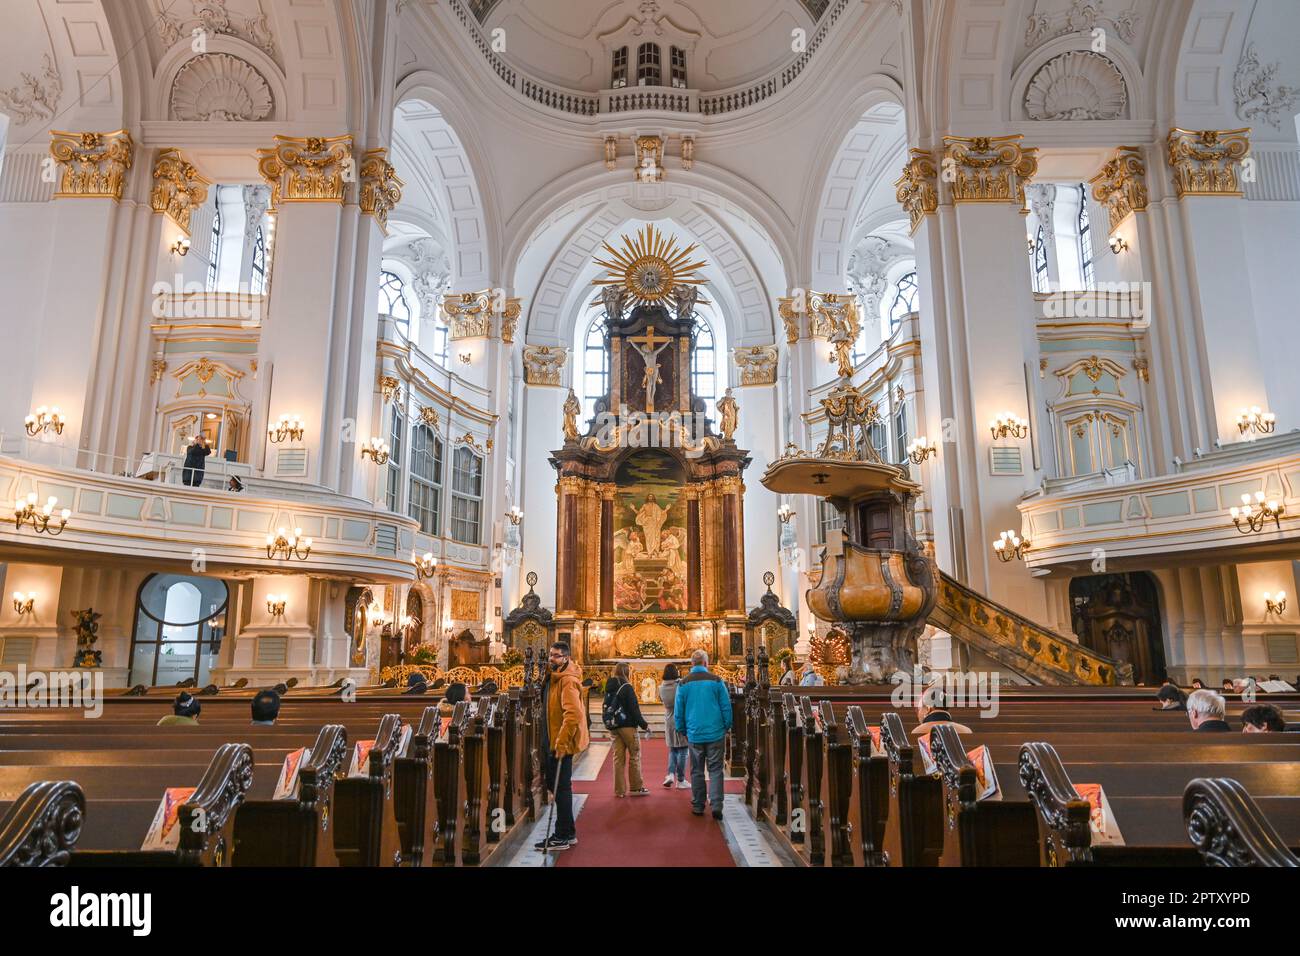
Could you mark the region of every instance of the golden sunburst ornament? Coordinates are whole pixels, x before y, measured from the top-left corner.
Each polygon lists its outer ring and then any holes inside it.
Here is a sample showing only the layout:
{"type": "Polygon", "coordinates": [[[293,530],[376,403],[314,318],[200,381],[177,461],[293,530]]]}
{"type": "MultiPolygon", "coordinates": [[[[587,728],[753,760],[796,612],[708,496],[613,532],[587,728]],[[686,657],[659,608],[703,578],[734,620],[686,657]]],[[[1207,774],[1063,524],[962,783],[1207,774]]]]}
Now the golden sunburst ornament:
{"type": "Polygon", "coordinates": [[[617,285],[625,287],[633,299],[645,304],[656,304],[668,298],[677,285],[702,285],[706,280],[696,272],[707,264],[706,260],[691,261],[691,255],[697,247],[694,243],[684,249],[679,249],[676,237],[663,234],[653,224],[647,224],[633,237],[622,235],[622,248],[617,250],[608,243],[603,244],[609,259],[595,259],[596,264],[608,270],[609,275],[592,281],[597,286],[617,285]]]}

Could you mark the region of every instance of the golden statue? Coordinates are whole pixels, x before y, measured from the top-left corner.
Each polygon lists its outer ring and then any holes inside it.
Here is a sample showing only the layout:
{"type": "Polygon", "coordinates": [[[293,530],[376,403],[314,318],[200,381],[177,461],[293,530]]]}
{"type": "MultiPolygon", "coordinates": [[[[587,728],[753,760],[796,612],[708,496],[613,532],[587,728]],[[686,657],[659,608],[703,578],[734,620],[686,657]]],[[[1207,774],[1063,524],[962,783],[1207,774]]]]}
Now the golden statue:
{"type": "Polygon", "coordinates": [[[723,397],[717,401],[717,407],[720,417],[720,423],[719,428],[724,440],[732,441],[734,433],[738,425],[738,403],[732,395],[732,388],[728,387],[723,397]]]}
{"type": "Polygon", "coordinates": [[[564,418],[563,425],[563,433],[566,441],[578,441],[579,433],[577,422],[578,416],[581,412],[581,405],[571,387],[563,407],[564,418]]]}
{"type": "Polygon", "coordinates": [[[837,323],[835,329],[830,338],[834,353],[830,361],[837,365],[837,374],[842,378],[851,378],[854,370],[851,353],[853,343],[852,326],[847,329],[837,323]]]}

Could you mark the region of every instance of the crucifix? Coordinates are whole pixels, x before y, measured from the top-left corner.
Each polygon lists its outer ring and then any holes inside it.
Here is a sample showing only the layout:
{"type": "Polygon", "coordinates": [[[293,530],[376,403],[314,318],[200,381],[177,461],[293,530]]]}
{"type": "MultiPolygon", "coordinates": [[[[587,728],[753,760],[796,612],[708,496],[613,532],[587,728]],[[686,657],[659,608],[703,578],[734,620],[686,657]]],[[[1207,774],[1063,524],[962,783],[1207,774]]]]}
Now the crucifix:
{"type": "Polygon", "coordinates": [[[652,326],[639,338],[627,338],[629,342],[636,348],[643,358],[645,369],[643,381],[646,395],[646,413],[655,412],[654,401],[657,384],[663,379],[659,370],[658,356],[673,341],[671,337],[657,336],[652,326]]]}

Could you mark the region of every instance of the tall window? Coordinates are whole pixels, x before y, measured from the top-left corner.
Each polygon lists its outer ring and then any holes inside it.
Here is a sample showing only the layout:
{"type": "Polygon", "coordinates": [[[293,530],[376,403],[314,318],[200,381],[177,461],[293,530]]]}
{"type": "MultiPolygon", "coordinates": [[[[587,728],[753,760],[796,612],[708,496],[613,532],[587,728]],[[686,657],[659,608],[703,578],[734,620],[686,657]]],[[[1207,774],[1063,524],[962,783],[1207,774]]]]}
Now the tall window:
{"type": "Polygon", "coordinates": [[[888,436],[887,427],[883,420],[877,419],[868,427],[868,437],[873,449],[880,460],[885,462],[889,461],[888,436]]]}
{"type": "Polygon", "coordinates": [[[422,423],[414,426],[411,432],[411,450],[408,515],[419,522],[421,531],[426,534],[440,535],[440,513],[442,482],[443,442],[430,426],[422,423]]]}
{"type": "Polygon", "coordinates": [[[612,70],[611,89],[617,89],[626,87],[628,82],[628,47],[624,46],[614,50],[612,60],[612,70]]]}
{"type": "Polygon", "coordinates": [[[661,63],[661,55],[659,45],[652,43],[642,43],[638,49],[637,78],[638,85],[660,86],[662,82],[661,63]]]}
{"type": "Polygon", "coordinates": [[[210,292],[217,290],[218,274],[222,234],[222,221],[220,197],[221,187],[217,187],[214,191],[214,202],[215,208],[210,235],[209,256],[206,280],[206,290],[210,292]]]}
{"type": "Polygon", "coordinates": [[[673,46],[670,50],[671,83],[674,88],[685,89],[687,84],[686,54],[684,49],[673,46]]]}
{"type": "Polygon", "coordinates": [[[825,544],[829,531],[842,529],[844,525],[843,518],[839,512],[829,501],[822,499],[818,501],[820,541],[825,544]]]}
{"type": "Polygon", "coordinates": [[[440,321],[435,321],[430,324],[432,331],[432,340],[428,354],[441,364],[446,365],[448,357],[449,339],[449,331],[447,326],[440,321]]]}
{"type": "Polygon", "coordinates": [[[1081,182],[1078,187],[1080,192],[1080,199],[1077,223],[1083,284],[1085,289],[1095,289],[1095,283],[1093,265],[1093,255],[1088,208],[1086,185],[1081,182]]]}
{"type": "Polygon", "coordinates": [[[394,273],[386,270],[381,272],[378,299],[378,310],[380,314],[391,316],[401,328],[404,334],[409,338],[410,322],[412,315],[410,307],[405,297],[403,280],[394,273]]]}
{"type": "Polygon", "coordinates": [[[907,448],[909,441],[908,427],[905,403],[900,401],[895,404],[893,418],[893,428],[894,462],[900,464],[907,460],[907,448]]]}
{"type": "Polygon", "coordinates": [[[1049,291],[1048,267],[1046,246],[1043,228],[1040,224],[1037,228],[1034,246],[1031,256],[1032,270],[1032,283],[1033,291],[1037,293],[1045,293],[1049,291]]]}
{"type": "Polygon", "coordinates": [[[480,532],[482,501],[482,459],[466,446],[462,445],[454,452],[453,473],[451,538],[464,543],[475,544],[480,543],[480,532]]]}
{"type": "Polygon", "coordinates": [[[700,319],[697,323],[691,369],[691,386],[696,398],[703,398],[707,409],[712,409],[718,396],[717,382],[716,351],[712,328],[707,321],[700,319]]]}
{"type": "Polygon", "coordinates": [[[907,315],[916,311],[918,287],[916,273],[914,269],[901,277],[897,282],[896,293],[889,310],[889,334],[893,334],[907,315]]]}
{"type": "Polygon", "coordinates": [[[607,393],[609,382],[609,358],[605,341],[605,320],[600,317],[593,321],[589,327],[583,349],[583,414],[586,421],[592,419],[595,414],[595,404],[598,398],[602,397],[607,393]]]}
{"type": "Polygon", "coordinates": [[[252,258],[252,270],[250,286],[251,293],[255,295],[265,294],[266,288],[266,247],[263,227],[259,224],[255,236],[252,258]]]}
{"type": "Polygon", "coordinates": [[[400,507],[400,487],[405,428],[405,417],[400,407],[394,405],[390,426],[390,456],[388,464],[388,483],[386,493],[386,503],[389,511],[398,512],[400,507]]]}

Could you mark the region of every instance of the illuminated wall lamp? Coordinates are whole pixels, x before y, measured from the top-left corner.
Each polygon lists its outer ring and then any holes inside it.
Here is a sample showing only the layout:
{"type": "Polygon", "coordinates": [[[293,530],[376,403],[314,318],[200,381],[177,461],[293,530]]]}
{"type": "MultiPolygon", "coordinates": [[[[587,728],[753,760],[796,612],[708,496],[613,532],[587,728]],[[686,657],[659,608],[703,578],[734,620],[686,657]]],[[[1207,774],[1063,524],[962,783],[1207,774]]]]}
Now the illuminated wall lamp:
{"type": "Polygon", "coordinates": [[[50,496],[43,508],[36,509],[37,496],[33,491],[24,498],[16,499],[14,514],[16,529],[21,529],[24,524],[30,524],[37,533],[47,533],[55,537],[63,531],[71,514],[70,510],[65,508],[59,513],[57,526],[51,527],[51,523],[55,518],[55,508],[58,498],[50,496]]]}
{"type": "Polygon", "coordinates": [[[413,561],[413,564],[420,579],[430,579],[436,574],[436,561],[432,552],[428,552],[420,558],[413,561]]]}
{"type": "Polygon", "coordinates": [[[1270,519],[1274,521],[1276,527],[1280,531],[1280,517],[1284,512],[1286,506],[1274,500],[1266,500],[1264,491],[1256,492],[1253,501],[1250,494],[1242,494],[1242,506],[1234,506],[1229,510],[1234,524],[1240,533],[1245,534],[1261,532],[1265,522],[1270,519]]]}
{"type": "Polygon", "coordinates": [[[186,237],[180,237],[172,245],[170,249],[171,253],[182,257],[186,256],[190,250],[191,246],[191,240],[186,237]]]}
{"type": "Polygon", "coordinates": [[[461,352],[458,357],[460,362],[465,365],[468,365],[472,363],[472,353],[468,352],[461,352]]]}
{"type": "Polygon", "coordinates": [[[777,516],[780,524],[787,524],[792,520],[796,513],[788,503],[783,503],[777,510],[777,516]]]}
{"type": "Polygon", "coordinates": [[[26,594],[17,591],[13,593],[13,606],[16,614],[20,617],[34,613],[34,603],[37,596],[35,592],[31,592],[26,594]]]}
{"type": "Polygon", "coordinates": [[[993,549],[999,560],[1005,563],[1017,559],[1023,560],[1030,547],[1030,540],[1022,538],[1012,530],[1002,531],[999,538],[994,540],[992,544],[993,549]]]}
{"type": "Polygon", "coordinates": [[[1249,409],[1242,409],[1237,422],[1240,433],[1267,434],[1274,432],[1276,425],[1276,416],[1272,413],[1263,411],[1259,406],[1253,406],[1249,409]]]}
{"type": "Polygon", "coordinates": [[[273,425],[268,425],[268,440],[273,443],[279,443],[289,439],[296,441],[301,441],[305,433],[305,427],[302,419],[298,416],[281,415],[277,423],[273,425]]]}
{"type": "Polygon", "coordinates": [[[282,595],[267,594],[267,610],[269,615],[273,618],[282,618],[285,613],[287,605],[287,598],[282,595]]]}
{"type": "Polygon", "coordinates": [[[520,524],[524,515],[523,511],[515,504],[506,512],[506,516],[512,525],[516,526],[520,524]]]}
{"type": "Polygon", "coordinates": [[[267,557],[271,559],[280,558],[286,561],[295,556],[298,560],[306,560],[310,555],[313,543],[312,539],[302,537],[302,528],[296,528],[290,537],[284,528],[279,528],[274,536],[268,535],[266,539],[267,557]]]}
{"type": "Polygon", "coordinates": [[[372,437],[368,442],[363,444],[361,451],[361,458],[370,458],[377,465],[386,464],[390,458],[390,451],[388,443],[377,437],[372,437]]]}
{"type": "Polygon", "coordinates": [[[1027,436],[1029,428],[1026,421],[1009,412],[1003,412],[990,422],[990,429],[994,440],[1006,437],[1021,439],[1027,436]]]}
{"type": "Polygon", "coordinates": [[[388,625],[389,621],[387,614],[379,604],[375,603],[370,606],[367,617],[368,621],[375,626],[382,629],[388,625]]]}
{"type": "Polygon", "coordinates": [[[930,457],[937,455],[937,447],[935,443],[927,440],[926,436],[920,436],[909,444],[907,451],[909,459],[913,464],[920,465],[930,457]]]}
{"type": "Polygon", "coordinates": [[[1275,596],[1266,591],[1263,595],[1266,607],[1266,614],[1282,614],[1287,609],[1287,597],[1285,591],[1279,591],[1275,596]]]}
{"type": "Polygon", "coordinates": [[[42,405],[32,414],[25,417],[25,430],[30,437],[43,432],[52,431],[60,436],[64,430],[65,422],[61,417],[59,407],[48,408],[42,405]]]}
{"type": "Polygon", "coordinates": [[[1122,252],[1128,251],[1129,245],[1125,239],[1121,236],[1116,235],[1109,238],[1108,242],[1111,252],[1117,255],[1122,252]]]}

